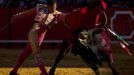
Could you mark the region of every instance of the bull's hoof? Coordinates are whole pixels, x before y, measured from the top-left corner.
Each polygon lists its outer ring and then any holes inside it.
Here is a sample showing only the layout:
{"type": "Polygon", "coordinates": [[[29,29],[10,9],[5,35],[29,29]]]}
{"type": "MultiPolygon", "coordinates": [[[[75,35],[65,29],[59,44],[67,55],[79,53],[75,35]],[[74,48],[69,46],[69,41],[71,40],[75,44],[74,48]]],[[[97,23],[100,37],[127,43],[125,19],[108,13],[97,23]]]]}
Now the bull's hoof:
{"type": "Polygon", "coordinates": [[[119,75],[119,73],[118,72],[114,72],[114,74],[112,75],[119,75]]]}

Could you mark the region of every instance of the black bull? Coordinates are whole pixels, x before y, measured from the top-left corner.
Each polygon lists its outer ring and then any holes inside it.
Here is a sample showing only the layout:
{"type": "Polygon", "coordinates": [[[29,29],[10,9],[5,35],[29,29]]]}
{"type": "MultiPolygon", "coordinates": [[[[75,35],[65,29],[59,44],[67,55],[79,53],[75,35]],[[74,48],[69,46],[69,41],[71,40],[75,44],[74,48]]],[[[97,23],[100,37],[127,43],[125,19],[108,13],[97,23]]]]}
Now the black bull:
{"type": "MultiPolygon", "coordinates": [[[[111,69],[113,73],[113,75],[118,75],[118,73],[115,68],[112,60],[114,59],[111,59],[111,52],[107,49],[111,49],[108,47],[102,49],[104,50],[99,51],[98,49],[97,51],[100,55],[99,57],[101,58],[99,59],[95,52],[93,52],[93,49],[89,46],[88,48],[86,47],[77,40],[74,40],[71,44],[71,45],[67,42],[69,41],[65,39],[62,44],[61,48],[56,58],[55,62],[51,68],[49,72],[50,75],[54,75],[55,69],[58,64],[64,57],[69,51],[70,49],[71,51],[74,55],[80,55],[81,57],[88,66],[94,71],[96,75],[100,75],[98,68],[101,66],[102,66],[102,62],[105,61],[109,64],[108,65],[111,69]]],[[[94,37],[95,35],[105,33],[105,32],[102,28],[101,32],[98,33],[98,32],[99,31],[95,32],[95,29],[92,34],[93,34],[94,37]]],[[[76,36],[78,35],[77,33],[77,35],[73,34],[76,36]]],[[[90,36],[92,35],[87,34],[90,36]]],[[[108,44],[107,44],[108,46],[110,45],[108,44]]],[[[74,38],[76,39],[78,38],[74,38]]]]}

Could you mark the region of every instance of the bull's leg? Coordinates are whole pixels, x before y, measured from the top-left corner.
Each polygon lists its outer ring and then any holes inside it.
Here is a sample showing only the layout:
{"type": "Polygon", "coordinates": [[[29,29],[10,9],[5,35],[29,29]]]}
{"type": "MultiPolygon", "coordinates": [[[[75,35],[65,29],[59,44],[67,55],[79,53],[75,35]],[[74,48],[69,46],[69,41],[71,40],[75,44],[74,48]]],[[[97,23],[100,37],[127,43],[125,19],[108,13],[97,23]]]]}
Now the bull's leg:
{"type": "Polygon", "coordinates": [[[100,75],[99,66],[100,65],[96,64],[96,62],[92,62],[88,60],[84,59],[83,59],[86,64],[95,72],[95,75],[100,75]],[[89,61],[89,62],[88,63],[88,61],[89,61]]]}
{"type": "Polygon", "coordinates": [[[65,50],[66,50],[68,46],[68,42],[65,40],[64,39],[60,50],[55,60],[55,62],[52,66],[49,72],[49,75],[54,75],[56,67],[61,60],[63,59],[65,50]]]}
{"type": "Polygon", "coordinates": [[[100,67],[97,65],[92,65],[90,66],[91,68],[95,73],[95,75],[100,75],[100,72],[98,68],[100,67]]]}
{"type": "Polygon", "coordinates": [[[92,65],[91,63],[91,67],[90,65],[91,69],[95,72],[95,75],[100,75],[99,67],[96,66],[98,65],[92,65]]]}
{"type": "Polygon", "coordinates": [[[96,75],[100,75],[100,71],[98,70],[94,70],[94,71],[96,75]]]}
{"type": "Polygon", "coordinates": [[[119,74],[115,68],[113,63],[112,62],[108,62],[108,66],[111,68],[113,75],[119,75],[119,74]]]}

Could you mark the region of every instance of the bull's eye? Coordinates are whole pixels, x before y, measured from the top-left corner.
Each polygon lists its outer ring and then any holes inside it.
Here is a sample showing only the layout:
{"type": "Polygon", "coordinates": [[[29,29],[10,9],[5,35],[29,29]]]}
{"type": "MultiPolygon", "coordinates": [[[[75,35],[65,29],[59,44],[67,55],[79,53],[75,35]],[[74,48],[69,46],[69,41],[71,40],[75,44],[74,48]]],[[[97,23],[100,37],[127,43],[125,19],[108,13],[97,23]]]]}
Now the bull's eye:
{"type": "Polygon", "coordinates": [[[85,35],[88,35],[86,32],[85,35]]]}

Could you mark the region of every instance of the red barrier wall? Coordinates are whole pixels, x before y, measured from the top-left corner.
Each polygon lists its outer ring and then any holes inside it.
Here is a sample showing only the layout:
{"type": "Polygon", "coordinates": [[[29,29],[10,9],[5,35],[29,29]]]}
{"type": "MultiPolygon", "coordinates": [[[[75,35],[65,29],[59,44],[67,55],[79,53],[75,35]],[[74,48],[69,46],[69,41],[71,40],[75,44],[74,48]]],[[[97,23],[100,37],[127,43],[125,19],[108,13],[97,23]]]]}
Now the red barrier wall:
{"type": "MultiPolygon", "coordinates": [[[[12,22],[13,20],[12,25],[12,29],[11,27],[12,31],[12,40],[26,40],[27,39],[27,35],[29,30],[32,26],[34,21],[34,15],[33,14],[35,13],[32,12],[28,14],[23,13],[25,14],[23,14],[22,10],[23,11],[25,10],[16,9],[12,9],[11,12],[11,14],[15,14],[19,12],[22,12],[22,14],[17,16],[12,17],[12,22]],[[15,11],[16,10],[18,11],[15,11]]],[[[29,11],[33,11],[35,10],[31,10],[29,11]]]]}
{"type": "Polygon", "coordinates": [[[0,40],[7,40],[8,38],[8,28],[7,23],[8,25],[9,17],[8,10],[6,9],[0,8],[0,40]],[[5,26],[6,26],[6,27],[5,28],[5,26]],[[4,28],[3,29],[3,27],[4,27],[4,28]]]}
{"type": "MultiPolygon", "coordinates": [[[[132,43],[134,42],[134,13],[133,9],[127,9],[119,8],[121,9],[114,8],[110,8],[109,10],[108,8],[106,12],[108,16],[108,27],[112,29],[115,32],[120,35],[126,40],[132,43]]],[[[34,16],[30,16],[34,14],[35,13],[31,13],[28,15],[21,14],[24,15],[20,18],[21,17],[15,17],[15,19],[11,25],[11,34],[10,39],[13,40],[27,40],[27,35],[30,28],[32,27],[33,23],[34,16]],[[27,18],[25,17],[26,15],[27,17],[27,18]]],[[[69,34],[64,32],[66,32],[66,29],[62,22],[59,23],[53,27],[52,28],[52,29],[48,31],[48,33],[45,38],[47,40],[62,40],[66,34],[67,35],[69,34]]],[[[12,9],[4,9],[0,8],[0,29],[8,23],[10,19],[10,15],[11,16],[15,14],[24,10],[25,9],[16,9],[18,8],[12,9]]],[[[9,27],[8,27],[2,31],[0,31],[0,40],[8,40],[9,38],[9,27]]],[[[89,18],[89,21],[83,21],[84,23],[82,24],[92,24],[92,16],[90,20],[89,18]]],[[[75,21],[82,18],[78,18],[78,16],[74,16],[75,19],[76,17],[75,21]]],[[[104,21],[103,16],[101,17],[102,19],[100,20],[104,21]]],[[[72,22],[73,24],[73,19],[72,22]]],[[[31,11],[33,11],[32,9],[31,11]]]]}
{"type": "Polygon", "coordinates": [[[108,10],[109,20],[109,22],[108,22],[110,26],[109,26],[111,30],[112,30],[116,33],[123,37],[124,40],[125,38],[125,40],[130,42],[133,43],[134,41],[134,24],[133,26],[134,22],[134,13],[133,9],[122,9],[124,8],[120,9],[115,8],[117,9],[113,8],[112,8],[108,10]]]}

